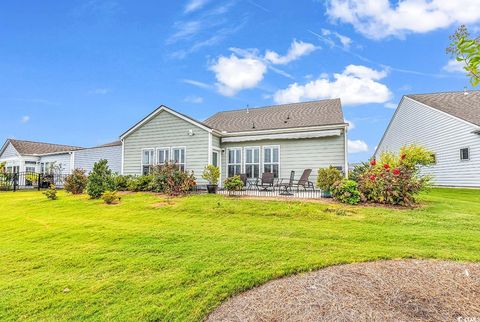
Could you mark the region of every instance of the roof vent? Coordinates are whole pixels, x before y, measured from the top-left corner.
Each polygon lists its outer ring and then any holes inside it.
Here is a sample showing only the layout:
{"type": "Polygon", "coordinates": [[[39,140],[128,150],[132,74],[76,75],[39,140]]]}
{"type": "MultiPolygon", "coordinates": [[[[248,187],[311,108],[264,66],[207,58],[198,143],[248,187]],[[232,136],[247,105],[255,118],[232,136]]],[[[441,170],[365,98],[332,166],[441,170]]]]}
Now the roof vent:
{"type": "Polygon", "coordinates": [[[467,88],[465,85],[464,90],[464,95],[468,95],[469,94],[467,90],[467,88]]]}
{"type": "Polygon", "coordinates": [[[249,105],[247,103],[246,111],[248,115],[249,112],[249,105]]]}
{"type": "Polygon", "coordinates": [[[255,124],[256,123],[252,122],[252,129],[255,129],[255,124]]]}

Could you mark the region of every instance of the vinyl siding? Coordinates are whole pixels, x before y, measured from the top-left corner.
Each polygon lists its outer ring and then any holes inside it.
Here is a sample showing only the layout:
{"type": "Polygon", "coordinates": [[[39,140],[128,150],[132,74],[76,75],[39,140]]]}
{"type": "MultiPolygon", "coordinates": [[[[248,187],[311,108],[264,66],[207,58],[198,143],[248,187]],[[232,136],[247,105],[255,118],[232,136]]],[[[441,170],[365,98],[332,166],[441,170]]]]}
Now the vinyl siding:
{"type": "Polygon", "coordinates": [[[209,133],[205,130],[190,123],[166,111],[162,111],[148,122],[129,135],[124,140],[124,174],[141,175],[141,163],[142,149],[147,148],[174,147],[186,147],[186,169],[194,172],[198,182],[202,182],[201,176],[204,167],[208,162],[208,139],[209,133]],[[188,130],[193,130],[194,134],[192,137],[188,135],[188,130]]]}
{"type": "Polygon", "coordinates": [[[84,170],[88,173],[92,171],[94,163],[95,163],[102,159],[106,159],[108,161],[108,165],[112,172],[119,173],[121,172],[121,160],[122,146],[105,147],[89,148],[90,149],[79,150],[74,152],[74,167],[75,169],[79,168],[84,170]]]}
{"type": "MultiPolygon", "coordinates": [[[[226,151],[228,148],[238,147],[242,147],[242,172],[245,172],[244,163],[244,148],[251,146],[260,146],[260,160],[263,161],[263,147],[276,145],[280,146],[280,178],[289,178],[291,170],[295,171],[296,178],[299,178],[305,169],[311,168],[312,170],[310,181],[316,182],[317,173],[319,168],[327,167],[331,165],[344,168],[345,158],[344,135],[337,136],[309,139],[296,139],[270,140],[236,143],[223,143],[222,147],[225,151],[222,155],[222,176],[224,179],[227,175],[227,155],[226,151]]],[[[260,165],[261,173],[262,171],[262,161],[260,165]]]]}
{"type": "Polygon", "coordinates": [[[4,160],[5,159],[18,157],[18,154],[16,150],[11,143],[9,143],[2,154],[0,156],[0,160],[4,160]]]}
{"type": "Polygon", "coordinates": [[[442,186],[463,186],[476,187],[480,186],[480,136],[472,133],[477,127],[419,103],[405,96],[402,101],[376,152],[377,158],[382,151],[389,151],[396,152],[404,145],[413,143],[422,145],[436,153],[437,164],[424,169],[424,172],[434,175],[434,184],[442,186]],[[470,161],[460,161],[460,149],[470,147],[470,161]]]}
{"type": "Polygon", "coordinates": [[[220,148],[221,146],[221,141],[220,137],[213,135],[212,136],[212,148],[220,148]]]}
{"type": "Polygon", "coordinates": [[[51,162],[55,162],[57,166],[58,165],[61,165],[62,169],[62,174],[70,174],[72,169],[71,168],[71,155],[68,153],[61,153],[63,154],[59,154],[51,155],[41,156],[39,160],[40,163],[51,162]]]}

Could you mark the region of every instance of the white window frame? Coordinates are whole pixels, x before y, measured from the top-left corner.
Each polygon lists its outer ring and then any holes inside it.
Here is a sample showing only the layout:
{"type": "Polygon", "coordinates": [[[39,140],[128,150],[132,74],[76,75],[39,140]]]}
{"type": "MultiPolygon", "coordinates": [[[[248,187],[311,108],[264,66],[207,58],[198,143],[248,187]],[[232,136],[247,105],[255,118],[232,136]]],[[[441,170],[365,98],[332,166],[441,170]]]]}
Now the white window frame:
{"type": "Polygon", "coordinates": [[[141,175],[144,175],[144,166],[151,166],[155,165],[155,158],[156,160],[155,153],[155,148],[143,148],[141,151],[141,167],[140,171],[141,175]],[[149,164],[144,164],[144,152],[146,151],[153,151],[153,158],[151,158],[151,163],[149,164]]]}
{"type": "Polygon", "coordinates": [[[273,165],[278,164],[278,177],[275,178],[280,178],[281,176],[281,152],[280,145],[269,145],[267,146],[263,146],[262,149],[262,163],[261,168],[262,172],[260,173],[264,173],[265,171],[265,164],[269,164],[273,165]],[[273,151],[274,147],[278,149],[278,160],[277,162],[273,162],[273,154],[272,152],[271,155],[272,157],[271,162],[265,162],[265,158],[264,160],[265,154],[265,150],[267,149],[271,149],[273,153],[273,151]]]}
{"type": "Polygon", "coordinates": [[[171,147],[170,158],[170,160],[176,164],[177,164],[174,159],[174,150],[184,150],[184,162],[182,163],[179,162],[178,165],[183,165],[183,171],[186,171],[187,169],[187,151],[186,146],[174,146],[176,147],[171,147]]]}
{"type": "MultiPolygon", "coordinates": [[[[245,146],[243,150],[243,166],[244,172],[247,176],[247,166],[251,166],[258,165],[258,176],[261,177],[262,171],[262,147],[260,146],[245,146]],[[253,149],[258,149],[258,163],[253,162],[249,163],[247,163],[247,150],[255,150],[253,149]]],[[[252,178],[247,177],[247,179],[257,179],[256,177],[252,177],[252,178]]],[[[254,161],[254,155],[252,152],[252,161],[254,161]]]]}
{"type": "Polygon", "coordinates": [[[470,161],[471,158],[470,149],[469,147],[464,147],[459,149],[460,157],[460,161],[464,162],[465,161],[470,161]],[[466,149],[468,153],[468,158],[464,159],[461,157],[463,157],[462,153],[462,149],[463,150],[466,149]]]}
{"type": "Polygon", "coordinates": [[[169,147],[158,147],[160,148],[156,148],[155,154],[155,162],[157,165],[161,165],[171,161],[171,157],[172,153],[171,152],[171,148],[169,147]],[[164,162],[160,162],[159,157],[159,152],[161,151],[168,151],[168,156],[165,160],[164,162]]]}
{"type": "Polygon", "coordinates": [[[243,161],[243,152],[241,147],[230,147],[232,148],[227,148],[227,152],[226,159],[227,163],[226,172],[226,177],[229,177],[229,166],[240,166],[240,170],[239,173],[234,173],[234,175],[238,175],[242,173],[243,167],[242,165],[243,161]],[[235,163],[231,163],[229,158],[230,154],[230,151],[240,151],[240,161],[236,160],[235,159],[236,162],[235,163]]]}

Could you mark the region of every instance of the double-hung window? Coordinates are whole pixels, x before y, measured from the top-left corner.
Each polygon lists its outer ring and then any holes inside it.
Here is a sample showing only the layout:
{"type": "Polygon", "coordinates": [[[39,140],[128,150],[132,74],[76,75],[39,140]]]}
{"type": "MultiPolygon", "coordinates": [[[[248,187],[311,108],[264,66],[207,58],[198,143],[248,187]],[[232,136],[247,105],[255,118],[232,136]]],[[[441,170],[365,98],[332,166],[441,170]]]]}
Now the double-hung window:
{"type": "Polygon", "coordinates": [[[168,148],[158,148],[157,151],[157,164],[162,165],[170,161],[169,156],[170,158],[170,149],[168,148]]]}
{"type": "Polygon", "coordinates": [[[267,146],[263,147],[263,172],[269,172],[273,173],[275,178],[279,178],[279,163],[280,153],[279,146],[267,146]]]}
{"type": "Polygon", "coordinates": [[[149,174],[154,163],[155,153],[155,149],[143,149],[142,152],[142,174],[144,175],[149,174]]]}
{"type": "Polygon", "coordinates": [[[228,177],[233,177],[231,176],[239,175],[241,172],[241,161],[242,163],[241,156],[241,148],[231,148],[227,150],[228,152],[227,168],[228,170],[228,177]]]}
{"type": "Polygon", "coordinates": [[[260,148],[258,147],[246,147],[245,150],[245,171],[247,178],[257,178],[259,177],[260,169],[260,148]]]}
{"type": "Polygon", "coordinates": [[[173,148],[172,149],[172,160],[178,167],[181,171],[185,171],[186,165],[186,151],[184,147],[175,147],[173,148]]]}

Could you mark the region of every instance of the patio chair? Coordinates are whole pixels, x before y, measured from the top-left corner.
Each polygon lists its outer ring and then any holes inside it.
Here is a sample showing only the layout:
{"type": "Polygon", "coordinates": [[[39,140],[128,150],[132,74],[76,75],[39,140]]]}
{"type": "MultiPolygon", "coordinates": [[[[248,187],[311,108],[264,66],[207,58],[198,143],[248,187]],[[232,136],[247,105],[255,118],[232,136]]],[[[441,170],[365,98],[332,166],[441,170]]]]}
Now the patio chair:
{"type": "Polygon", "coordinates": [[[283,182],[283,179],[281,179],[280,183],[277,185],[279,189],[280,194],[283,195],[292,195],[291,190],[294,184],[295,175],[295,171],[291,171],[290,177],[288,182],[283,182]]]}
{"type": "Polygon", "coordinates": [[[274,174],[270,172],[264,172],[262,175],[261,179],[257,179],[255,186],[259,189],[266,190],[269,188],[273,188],[274,184],[274,174]]]}
{"type": "Polygon", "coordinates": [[[247,187],[247,175],[244,173],[240,174],[239,173],[240,178],[243,183],[243,189],[246,189],[247,187]]]}
{"type": "Polygon", "coordinates": [[[312,171],[312,169],[305,169],[302,174],[299,180],[293,183],[294,184],[292,185],[297,187],[297,191],[299,190],[300,186],[304,188],[304,190],[307,190],[307,188],[312,188],[314,191],[314,184],[310,181],[308,180],[310,175],[312,171]]]}

